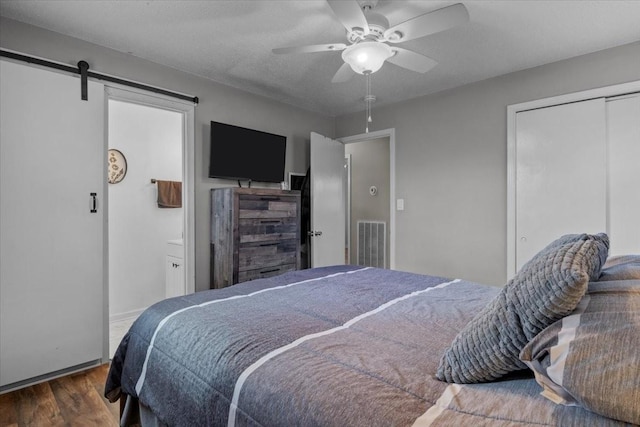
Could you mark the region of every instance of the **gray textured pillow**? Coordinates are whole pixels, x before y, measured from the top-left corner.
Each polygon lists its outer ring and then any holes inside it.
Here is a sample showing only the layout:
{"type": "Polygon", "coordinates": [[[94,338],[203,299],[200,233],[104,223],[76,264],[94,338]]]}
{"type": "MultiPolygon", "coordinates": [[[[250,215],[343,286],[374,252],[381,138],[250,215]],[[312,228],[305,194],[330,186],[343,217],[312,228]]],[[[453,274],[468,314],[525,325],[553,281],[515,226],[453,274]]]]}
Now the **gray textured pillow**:
{"type": "Polygon", "coordinates": [[[473,383],[491,381],[513,371],[526,369],[526,365],[519,359],[519,353],[526,344],[542,330],[573,311],[585,293],[589,281],[598,277],[607,256],[609,244],[606,234],[590,235],[583,234],[564,236],[550,244],[533,257],[505,286],[499,295],[475,317],[456,337],[441,359],[436,376],[442,381],[460,383],[473,383]]]}
{"type": "Polygon", "coordinates": [[[622,255],[618,256],[610,257],[606,262],[602,270],[598,281],[627,280],[636,280],[640,279],[640,255],[622,255]]]}
{"type": "Polygon", "coordinates": [[[544,330],[525,346],[519,357],[535,372],[537,382],[543,387],[542,395],[559,404],[579,405],[593,412],[633,424],[640,424],[640,280],[624,280],[622,281],[594,282],[589,284],[588,292],[572,314],[556,322],[544,330]]]}

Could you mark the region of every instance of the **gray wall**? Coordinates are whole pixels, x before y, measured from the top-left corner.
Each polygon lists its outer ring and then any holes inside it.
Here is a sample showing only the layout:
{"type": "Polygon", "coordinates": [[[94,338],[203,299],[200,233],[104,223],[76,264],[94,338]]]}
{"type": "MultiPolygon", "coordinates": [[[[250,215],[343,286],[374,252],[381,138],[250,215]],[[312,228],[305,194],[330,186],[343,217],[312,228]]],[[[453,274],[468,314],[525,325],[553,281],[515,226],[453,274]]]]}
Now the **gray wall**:
{"type": "Polygon", "coordinates": [[[12,20],[0,18],[0,47],[75,66],[79,60],[86,60],[95,71],[197,96],[201,99],[195,114],[195,176],[196,290],[209,289],[209,189],[214,187],[235,186],[235,182],[207,178],[209,149],[209,123],[213,120],[261,130],[287,136],[287,146],[286,171],[306,171],[308,165],[310,132],[314,131],[330,137],[334,137],[334,118],[307,111],[228,87],[200,77],[93,44],[12,20]]]}
{"type": "MultiPolygon", "coordinates": [[[[640,42],[626,45],[498,77],[405,102],[375,109],[373,130],[396,128],[396,197],[405,199],[405,210],[396,214],[396,265],[398,269],[466,279],[497,285],[505,284],[506,276],[506,160],[507,153],[506,109],[508,105],[640,79],[640,42]]],[[[361,113],[337,117],[336,122],[336,137],[342,137],[363,133],[361,113]]]]}
{"type": "Polygon", "coordinates": [[[351,245],[350,260],[351,264],[357,264],[357,220],[382,221],[386,223],[387,236],[386,241],[385,267],[389,267],[389,246],[390,213],[389,208],[390,187],[389,154],[389,137],[345,144],[345,156],[351,156],[351,245]],[[371,197],[369,190],[371,186],[376,186],[378,190],[377,195],[371,197]]]}
{"type": "MultiPolygon", "coordinates": [[[[398,104],[376,109],[371,130],[396,128],[396,197],[405,199],[405,211],[397,212],[396,265],[398,269],[463,278],[496,285],[503,284],[506,277],[506,105],[640,79],[640,42],[631,44],[502,76],[398,104]]],[[[87,60],[94,70],[198,96],[201,102],[196,109],[195,172],[196,194],[196,289],[208,289],[209,188],[235,184],[207,178],[209,121],[215,120],[282,134],[288,136],[287,171],[305,171],[308,164],[310,130],[332,137],[342,137],[363,133],[361,113],[339,117],[334,119],[233,89],[199,77],[73,38],[2,18],[0,22],[0,47],[74,65],[80,60],[87,60]]]]}

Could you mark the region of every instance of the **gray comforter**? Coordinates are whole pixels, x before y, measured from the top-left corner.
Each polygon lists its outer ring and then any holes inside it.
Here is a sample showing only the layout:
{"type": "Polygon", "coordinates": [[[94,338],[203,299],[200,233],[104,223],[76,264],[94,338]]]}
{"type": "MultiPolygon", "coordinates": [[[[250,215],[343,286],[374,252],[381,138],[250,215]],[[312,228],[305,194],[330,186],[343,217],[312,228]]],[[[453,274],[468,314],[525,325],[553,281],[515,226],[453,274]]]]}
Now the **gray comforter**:
{"type": "Polygon", "coordinates": [[[115,354],[104,393],[113,401],[123,393],[136,398],[166,424],[179,426],[462,426],[553,425],[582,426],[624,425],[576,407],[557,406],[539,395],[541,389],[528,373],[487,384],[461,385],[442,383],[434,377],[441,356],[459,330],[498,293],[499,289],[462,281],[381,269],[338,266],[291,272],[278,277],[253,281],[221,289],[165,300],[149,308],[133,325],[115,354]]]}

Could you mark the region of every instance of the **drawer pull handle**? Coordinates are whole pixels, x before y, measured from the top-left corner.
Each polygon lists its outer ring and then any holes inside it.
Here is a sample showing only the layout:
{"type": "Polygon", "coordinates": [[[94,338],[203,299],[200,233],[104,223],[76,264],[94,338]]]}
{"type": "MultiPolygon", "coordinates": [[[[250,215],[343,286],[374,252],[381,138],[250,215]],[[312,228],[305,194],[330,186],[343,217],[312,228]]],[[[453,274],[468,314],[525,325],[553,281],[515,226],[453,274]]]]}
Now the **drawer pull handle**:
{"type": "Polygon", "coordinates": [[[258,246],[265,247],[272,246],[276,246],[279,244],[274,242],[275,243],[263,243],[258,246]]]}
{"type": "Polygon", "coordinates": [[[266,201],[279,201],[280,199],[280,197],[261,197],[261,200],[266,201]]]}
{"type": "Polygon", "coordinates": [[[263,224],[276,224],[282,222],[279,220],[261,220],[260,223],[263,224]]]}
{"type": "Polygon", "coordinates": [[[263,274],[272,272],[276,272],[280,270],[279,268],[274,268],[276,269],[264,270],[259,273],[263,274]]]}

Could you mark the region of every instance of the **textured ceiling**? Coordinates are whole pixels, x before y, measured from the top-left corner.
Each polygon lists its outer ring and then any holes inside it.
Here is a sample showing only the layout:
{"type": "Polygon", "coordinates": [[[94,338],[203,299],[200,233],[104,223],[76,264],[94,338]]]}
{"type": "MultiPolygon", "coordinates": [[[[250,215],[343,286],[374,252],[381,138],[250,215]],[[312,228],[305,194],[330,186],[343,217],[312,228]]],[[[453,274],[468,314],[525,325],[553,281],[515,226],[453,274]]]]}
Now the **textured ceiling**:
{"type": "MultiPolygon", "coordinates": [[[[275,55],[270,50],[277,47],[346,42],[345,30],[324,0],[250,1],[52,1],[0,0],[0,12],[3,16],[91,42],[293,105],[334,116],[364,109],[365,78],[359,75],[344,83],[331,83],[332,76],[343,63],[339,52],[328,52],[308,54],[275,55]]],[[[434,58],[440,65],[425,74],[418,74],[387,63],[372,77],[373,93],[377,98],[375,106],[397,102],[500,75],[640,40],[640,1],[538,0],[484,1],[462,1],[469,11],[470,22],[462,26],[398,45],[434,58]]],[[[376,10],[386,16],[392,25],[418,15],[455,3],[444,1],[380,0],[376,10]]]]}

